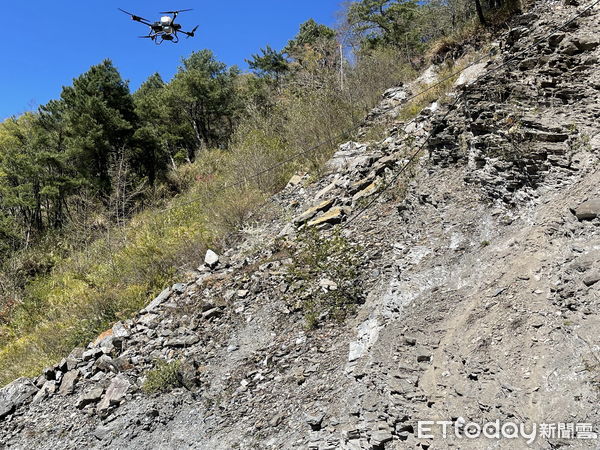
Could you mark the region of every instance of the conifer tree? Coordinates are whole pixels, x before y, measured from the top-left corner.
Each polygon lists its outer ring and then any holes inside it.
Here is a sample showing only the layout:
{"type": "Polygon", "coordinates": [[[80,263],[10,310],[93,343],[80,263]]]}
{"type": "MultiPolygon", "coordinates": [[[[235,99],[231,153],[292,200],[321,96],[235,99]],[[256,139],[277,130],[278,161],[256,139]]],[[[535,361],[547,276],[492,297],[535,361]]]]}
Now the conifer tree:
{"type": "Polygon", "coordinates": [[[122,152],[131,152],[134,145],[133,135],[138,121],[134,108],[134,104],[128,86],[110,60],[105,60],[74,80],[73,85],[63,88],[60,99],[61,106],[53,105],[55,109],[59,109],[65,128],[67,153],[81,174],[103,195],[107,195],[110,191],[109,165],[111,158],[122,152]]]}
{"type": "Polygon", "coordinates": [[[268,45],[265,48],[260,50],[262,54],[253,54],[250,60],[246,60],[250,69],[256,72],[260,77],[273,79],[278,84],[281,78],[289,69],[289,64],[281,52],[277,52],[268,45]]]}
{"type": "MultiPolygon", "coordinates": [[[[168,87],[167,99],[170,110],[176,114],[181,113],[193,130],[195,142],[198,148],[205,149],[212,147],[225,146],[235,127],[236,116],[239,109],[235,86],[235,81],[240,71],[235,67],[228,68],[224,63],[218,61],[210,50],[202,50],[191,54],[188,58],[183,59],[181,67],[168,87]]],[[[195,160],[195,148],[189,148],[189,160],[195,160]]]]}
{"type": "Polygon", "coordinates": [[[194,146],[193,131],[183,116],[183,112],[171,106],[171,102],[168,96],[170,91],[160,75],[156,73],[148,78],[133,95],[136,111],[140,121],[140,126],[136,133],[136,138],[145,143],[146,151],[155,151],[157,163],[162,173],[167,160],[174,168],[179,159],[180,151],[194,146]]]}

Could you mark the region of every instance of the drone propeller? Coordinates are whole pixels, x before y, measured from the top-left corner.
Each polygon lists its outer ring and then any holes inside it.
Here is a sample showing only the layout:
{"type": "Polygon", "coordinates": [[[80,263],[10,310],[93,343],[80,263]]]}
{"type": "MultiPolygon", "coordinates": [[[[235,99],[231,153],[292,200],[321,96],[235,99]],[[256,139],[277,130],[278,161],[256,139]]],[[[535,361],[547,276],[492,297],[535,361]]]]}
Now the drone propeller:
{"type": "Polygon", "coordinates": [[[182,12],[192,11],[194,9],[185,9],[181,10],[169,11],[160,12],[160,14],[178,14],[182,12]]]}
{"type": "Polygon", "coordinates": [[[120,10],[120,11],[130,16],[131,16],[132,20],[140,22],[149,22],[148,20],[140,16],[138,16],[122,9],[120,8],[117,9],[120,10]]]}
{"type": "Polygon", "coordinates": [[[190,37],[194,37],[195,33],[199,26],[198,25],[191,30],[193,31],[188,32],[181,30],[179,31],[184,34],[189,38],[190,37]]]}
{"type": "Polygon", "coordinates": [[[149,38],[154,40],[156,36],[148,35],[144,35],[146,36],[138,36],[138,38],[149,38]]]}

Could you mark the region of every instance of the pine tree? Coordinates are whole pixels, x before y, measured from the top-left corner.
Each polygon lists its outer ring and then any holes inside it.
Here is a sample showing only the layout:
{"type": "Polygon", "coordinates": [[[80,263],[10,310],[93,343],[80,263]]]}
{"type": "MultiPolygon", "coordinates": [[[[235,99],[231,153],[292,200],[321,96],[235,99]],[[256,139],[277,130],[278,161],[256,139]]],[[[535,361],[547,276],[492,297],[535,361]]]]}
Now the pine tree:
{"type": "Polygon", "coordinates": [[[5,244],[13,250],[26,244],[46,230],[62,226],[66,220],[67,197],[75,191],[79,184],[78,177],[66,167],[64,155],[60,148],[50,145],[51,135],[42,127],[39,115],[28,113],[16,119],[9,119],[0,125],[0,223],[13,228],[0,231],[0,235],[5,236],[5,244]]]}
{"type": "Polygon", "coordinates": [[[308,47],[313,47],[322,42],[327,42],[335,39],[336,35],[335,31],[331,28],[322,24],[318,24],[314,19],[310,19],[302,24],[301,24],[299,32],[294,39],[290,40],[284,50],[282,51],[295,59],[301,59],[304,53],[308,47]]]}
{"type": "MultiPolygon", "coordinates": [[[[235,67],[228,68],[225,64],[216,60],[212,52],[208,50],[202,50],[191,54],[188,58],[183,59],[181,67],[168,87],[167,100],[170,110],[177,114],[181,113],[193,130],[195,142],[198,148],[205,149],[212,147],[225,146],[235,127],[236,117],[239,110],[235,86],[236,79],[240,71],[235,67]]],[[[189,160],[195,159],[195,148],[189,148],[189,160]]]]}
{"type": "Polygon", "coordinates": [[[72,86],[64,87],[61,94],[60,107],[53,105],[54,109],[59,109],[65,127],[67,151],[71,160],[83,176],[103,195],[109,194],[110,188],[109,166],[111,158],[122,152],[131,151],[131,147],[135,145],[133,138],[138,119],[135,113],[133,100],[126,82],[122,78],[110,60],[105,60],[101,64],[91,67],[89,71],[75,79],[72,86]]]}
{"type": "Polygon", "coordinates": [[[180,150],[194,147],[193,131],[190,125],[186,122],[182,111],[170,107],[169,92],[168,86],[157,72],[148,78],[133,95],[137,115],[140,119],[140,126],[135,135],[137,139],[146,143],[146,151],[154,150],[157,165],[162,171],[167,160],[175,167],[177,162],[180,158],[180,150]]]}
{"type": "Polygon", "coordinates": [[[349,24],[362,38],[364,47],[373,48],[384,46],[391,46],[395,47],[403,52],[407,61],[411,61],[413,57],[421,51],[423,46],[422,31],[419,26],[419,3],[415,0],[362,0],[350,5],[347,16],[349,24]]]}
{"type": "Polygon", "coordinates": [[[273,50],[268,44],[265,49],[260,50],[263,55],[253,54],[250,60],[246,60],[251,70],[255,71],[260,77],[273,79],[278,84],[281,78],[289,69],[289,65],[282,53],[273,50]]]}

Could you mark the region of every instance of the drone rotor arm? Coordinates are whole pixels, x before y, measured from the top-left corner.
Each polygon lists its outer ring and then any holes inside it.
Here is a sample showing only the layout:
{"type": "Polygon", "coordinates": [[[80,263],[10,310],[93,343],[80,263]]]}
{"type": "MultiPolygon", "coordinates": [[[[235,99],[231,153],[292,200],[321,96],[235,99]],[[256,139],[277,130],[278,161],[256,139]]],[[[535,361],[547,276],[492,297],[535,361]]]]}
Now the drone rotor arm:
{"type": "Polygon", "coordinates": [[[197,26],[192,29],[193,30],[189,32],[182,30],[180,30],[178,31],[184,34],[189,38],[190,37],[194,37],[195,35],[195,33],[198,28],[198,26],[197,26]]]}
{"type": "Polygon", "coordinates": [[[151,22],[144,18],[131,13],[120,8],[117,9],[130,16],[132,20],[142,23],[148,26],[151,26],[151,22]]]}

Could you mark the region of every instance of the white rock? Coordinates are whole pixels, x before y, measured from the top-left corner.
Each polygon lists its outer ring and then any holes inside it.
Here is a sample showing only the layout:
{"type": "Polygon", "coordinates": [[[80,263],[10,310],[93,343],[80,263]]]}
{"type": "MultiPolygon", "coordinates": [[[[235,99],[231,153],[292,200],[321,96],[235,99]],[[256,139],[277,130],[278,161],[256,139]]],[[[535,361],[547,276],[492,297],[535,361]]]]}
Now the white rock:
{"type": "Polygon", "coordinates": [[[219,262],[219,257],[215,252],[210,249],[206,251],[206,253],[204,261],[206,266],[210,267],[211,268],[215,268],[219,262]]]}
{"type": "Polygon", "coordinates": [[[121,322],[117,322],[112,328],[112,330],[113,336],[118,337],[129,337],[131,333],[130,332],[128,328],[121,322]]]}
{"type": "Polygon", "coordinates": [[[483,72],[488,64],[484,62],[469,67],[463,71],[455,83],[455,87],[467,86],[474,82],[483,72]]]}
{"type": "Polygon", "coordinates": [[[417,79],[414,84],[424,84],[428,85],[432,84],[438,80],[437,70],[435,65],[430,65],[417,79]]]}
{"type": "Polygon", "coordinates": [[[349,350],[348,361],[351,362],[356,360],[365,355],[371,346],[378,340],[380,327],[377,319],[373,318],[365,321],[358,328],[358,333],[357,340],[350,343],[349,350]]]}
{"type": "Polygon", "coordinates": [[[323,289],[332,291],[337,290],[338,286],[335,282],[329,279],[321,279],[319,282],[319,286],[323,289]]]}
{"type": "Polygon", "coordinates": [[[287,188],[296,186],[302,182],[303,178],[303,176],[297,174],[293,176],[292,177],[289,181],[286,187],[288,187],[287,188]]]}

